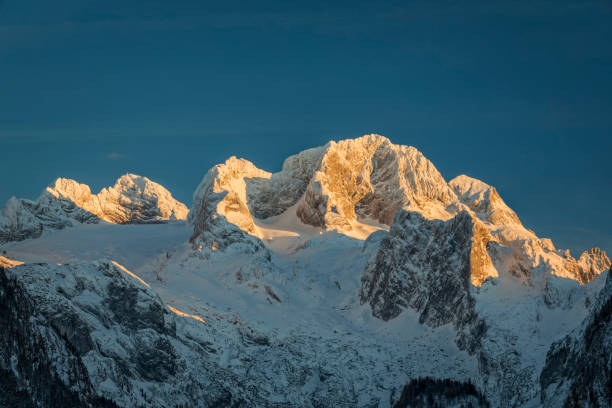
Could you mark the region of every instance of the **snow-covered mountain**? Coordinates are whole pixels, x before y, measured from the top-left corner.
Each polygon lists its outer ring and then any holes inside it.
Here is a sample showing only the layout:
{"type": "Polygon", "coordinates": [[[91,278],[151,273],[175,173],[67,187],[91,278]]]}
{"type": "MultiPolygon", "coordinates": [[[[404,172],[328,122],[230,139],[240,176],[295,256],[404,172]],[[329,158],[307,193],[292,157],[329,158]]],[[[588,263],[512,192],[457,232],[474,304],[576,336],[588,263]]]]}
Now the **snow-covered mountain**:
{"type": "MultiPolygon", "coordinates": [[[[588,250],[577,259],[525,227],[493,186],[463,175],[447,182],[431,162],[413,147],[397,146],[378,134],[331,143],[290,156],[277,174],[258,169],[251,162],[233,157],[209,170],[195,191],[187,224],[135,225],[89,224],[88,214],[113,223],[146,221],[186,217],[186,208],[157,190],[157,202],[133,176],[94,196],[78,183],[63,181],[46,191],[59,202],[69,197],[60,214],[78,226],[25,242],[11,242],[2,247],[6,257],[26,263],[2,260],[0,300],[12,312],[1,322],[26,345],[5,344],[1,366],[6,384],[13,384],[11,398],[40,402],[50,397],[50,388],[84,406],[115,404],[122,406],[326,406],[370,407],[405,406],[425,400],[498,406],[553,406],[566,397],[550,397],[552,391],[584,374],[576,356],[561,372],[556,362],[569,351],[597,359],[578,342],[561,350],[558,341],[598,317],[611,260],[599,249],[588,250]],[[39,371],[29,369],[33,362],[20,350],[41,349],[34,357],[44,363],[39,371]],[[32,340],[32,333],[42,333],[42,339],[32,340]]],[[[26,210],[13,211],[21,225],[29,225],[28,216],[42,223],[41,212],[26,210]]],[[[605,330],[598,337],[609,343],[605,330]]]]}
{"type": "Polygon", "coordinates": [[[0,243],[39,237],[45,231],[56,230],[79,224],[93,224],[102,221],[113,223],[154,223],[185,219],[188,212],[187,207],[173,198],[165,188],[147,178],[131,174],[126,174],[118,179],[113,187],[104,188],[97,194],[92,194],[89,186],[70,179],[59,178],[43,191],[36,201],[32,201],[13,197],[7,202],[0,215],[0,243]]]}
{"type": "Polygon", "coordinates": [[[552,345],[547,355],[546,364],[540,376],[541,390],[541,401],[545,407],[570,406],[612,406],[612,398],[612,277],[609,273],[604,288],[602,289],[592,310],[579,327],[563,338],[552,345]]]}

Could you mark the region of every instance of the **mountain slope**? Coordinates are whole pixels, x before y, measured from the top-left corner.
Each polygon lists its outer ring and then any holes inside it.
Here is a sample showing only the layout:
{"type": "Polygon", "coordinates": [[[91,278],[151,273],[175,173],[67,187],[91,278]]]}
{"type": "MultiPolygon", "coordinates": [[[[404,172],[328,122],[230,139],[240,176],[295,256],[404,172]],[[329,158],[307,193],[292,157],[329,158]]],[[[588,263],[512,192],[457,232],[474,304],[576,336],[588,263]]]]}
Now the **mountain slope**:
{"type": "Polygon", "coordinates": [[[382,240],[377,254],[371,260],[362,276],[361,302],[370,304],[374,316],[387,320],[397,317],[403,309],[410,307],[420,314],[419,321],[434,327],[452,323],[457,331],[457,342],[459,347],[473,353],[486,330],[486,324],[477,317],[474,308],[474,300],[471,295],[470,285],[480,285],[493,269],[491,262],[486,252],[487,230],[473,221],[466,211],[446,222],[439,220],[428,220],[418,213],[401,210],[396,213],[395,220],[388,235],[382,240]]]}
{"type": "Polygon", "coordinates": [[[541,399],[544,407],[603,407],[612,405],[612,273],[608,272],[606,284],[599,294],[596,304],[581,326],[562,339],[552,344],[546,358],[546,364],[540,376],[541,392],[541,399]]]}
{"type": "MultiPolygon", "coordinates": [[[[597,277],[611,265],[605,252],[595,249],[584,252],[577,261],[567,252],[557,250],[549,239],[538,238],[534,232],[524,227],[515,212],[507,206],[495,188],[470,177],[460,176],[447,183],[431,163],[414,148],[393,145],[383,136],[369,135],[357,139],[332,142],[322,147],[307,150],[287,159],[281,172],[273,174],[259,170],[246,160],[233,158],[208,173],[194,196],[194,208],[206,209],[189,214],[194,227],[193,242],[206,242],[203,238],[216,231],[216,238],[230,239],[233,248],[259,248],[254,252],[269,251],[269,234],[260,227],[270,225],[295,235],[295,252],[304,244],[296,244],[305,233],[295,227],[282,227],[278,220],[294,219],[283,226],[303,224],[319,227],[324,237],[330,231],[362,239],[355,231],[362,223],[376,223],[378,229],[390,229],[388,235],[378,240],[362,277],[360,301],[370,306],[374,316],[389,322],[411,309],[418,313],[420,323],[436,328],[451,324],[455,331],[457,347],[477,356],[481,372],[479,385],[489,392],[499,392],[491,399],[494,404],[521,405],[537,397],[537,373],[544,366],[543,353],[558,333],[576,325],[587,312],[582,302],[588,302],[601,286],[597,277]],[[533,331],[525,332],[520,329],[522,324],[531,326],[533,331]],[[518,311],[508,317],[510,306],[518,311]],[[595,280],[588,288],[581,286],[595,280]]],[[[282,264],[274,256],[266,255],[267,263],[282,270],[282,264]]],[[[224,252],[227,247],[217,241],[208,247],[224,252]]],[[[197,252],[202,250],[202,245],[193,245],[197,252]]]]}

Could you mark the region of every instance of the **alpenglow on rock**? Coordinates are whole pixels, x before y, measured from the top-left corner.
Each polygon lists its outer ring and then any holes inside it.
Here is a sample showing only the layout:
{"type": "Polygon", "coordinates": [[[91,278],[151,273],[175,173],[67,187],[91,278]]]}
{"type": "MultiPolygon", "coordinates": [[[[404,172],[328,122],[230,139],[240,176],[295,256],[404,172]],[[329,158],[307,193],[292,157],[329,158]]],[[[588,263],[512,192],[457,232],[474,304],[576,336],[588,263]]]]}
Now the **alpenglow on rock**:
{"type": "Polygon", "coordinates": [[[188,208],[183,204],[173,198],[170,192],[160,185],[145,177],[132,174],[127,174],[120,177],[113,187],[104,188],[98,194],[92,195],[88,186],[68,179],[57,179],[52,187],[45,190],[58,199],[66,199],[75,203],[78,207],[95,215],[102,220],[113,223],[151,223],[185,219],[188,213],[188,208]]]}
{"type": "MultiPolygon", "coordinates": [[[[0,406],[295,407],[386,407],[424,404],[506,407],[578,405],[591,400],[608,407],[610,376],[610,262],[604,252],[594,248],[575,258],[525,227],[493,186],[463,175],[448,182],[416,148],[394,145],[382,136],[372,135],[332,143],[288,157],[280,172],[272,174],[234,156],[207,172],[195,193],[189,224],[136,227],[87,225],[35,240],[1,246],[0,267],[0,337],[0,406]]],[[[59,180],[36,202],[13,199],[4,211],[13,222],[11,234],[25,236],[80,223],[122,222],[159,222],[159,217],[172,218],[171,199],[155,200],[136,176],[125,176],[115,186],[93,196],[88,187],[69,180],[59,180]]]]}
{"type": "Polygon", "coordinates": [[[134,223],[156,223],[186,219],[188,207],[174,199],[168,190],[145,177],[127,174],[118,179],[114,186],[102,189],[98,194],[92,194],[89,186],[70,179],[59,178],[42,192],[36,201],[32,201],[13,197],[7,202],[0,215],[0,243],[39,237],[46,230],[55,230],[78,224],[93,224],[102,221],[121,224],[134,223]]]}
{"type": "Polygon", "coordinates": [[[196,190],[189,219],[196,225],[194,238],[202,232],[202,217],[210,218],[210,210],[249,234],[259,236],[253,218],[264,219],[279,215],[286,211],[292,211],[302,223],[328,230],[351,231],[353,222],[362,219],[369,219],[384,224],[390,224],[396,211],[406,206],[424,213],[450,217],[445,208],[457,201],[455,195],[432,163],[413,147],[393,145],[387,138],[377,135],[368,135],[360,138],[327,143],[324,147],[309,149],[286,159],[280,172],[274,174],[258,169],[249,161],[233,157],[209,171],[196,190]]]}
{"type": "MultiPolygon", "coordinates": [[[[352,231],[356,222],[365,221],[390,226],[397,211],[403,209],[419,213],[427,219],[449,220],[464,210],[472,217],[475,224],[489,231],[490,237],[479,241],[479,245],[487,248],[483,256],[490,257],[496,268],[508,270],[521,279],[530,279],[532,270],[541,267],[551,274],[576,280],[582,283],[588,282],[608,267],[610,262],[604,252],[597,249],[585,252],[577,261],[566,252],[558,251],[549,239],[541,239],[523,226],[515,212],[506,205],[495,188],[481,181],[462,175],[447,183],[432,163],[413,147],[392,144],[387,138],[379,135],[367,135],[359,138],[328,143],[324,146],[306,150],[286,159],[280,172],[272,173],[259,169],[247,160],[232,157],[222,164],[214,166],[205,176],[195,192],[189,219],[194,225],[192,243],[215,249],[222,249],[233,243],[243,242],[252,249],[261,245],[257,239],[262,237],[255,220],[262,220],[288,213],[304,224],[344,233],[352,231]]],[[[489,277],[491,268],[486,271],[473,268],[472,283],[477,285],[489,277]]]]}

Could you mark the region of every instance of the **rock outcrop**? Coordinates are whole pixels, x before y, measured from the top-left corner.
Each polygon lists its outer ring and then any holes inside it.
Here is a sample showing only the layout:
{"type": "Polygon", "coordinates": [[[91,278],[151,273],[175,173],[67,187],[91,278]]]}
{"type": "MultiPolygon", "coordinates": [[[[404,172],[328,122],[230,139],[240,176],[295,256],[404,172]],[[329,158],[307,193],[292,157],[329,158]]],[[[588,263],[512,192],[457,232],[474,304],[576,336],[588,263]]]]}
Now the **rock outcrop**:
{"type": "Polygon", "coordinates": [[[462,205],[486,226],[492,237],[492,243],[489,248],[496,269],[503,272],[507,272],[524,281],[529,281],[533,270],[537,268],[544,268],[548,274],[575,280],[583,284],[587,283],[610,267],[610,261],[606,254],[598,248],[594,248],[583,253],[578,260],[572,257],[568,251],[561,251],[557,250],[551,240],[546,238],[538,238],[534,232],[524,227],[515,212],[506,205],[495,188],[475,179],[462,175],[448,182],[462,205]]]}
{"type": "Polygon", "coordinates": [[[3,332],[0,367],[14,383],[14,391],[20,390],[33,406],[47,405],[54,400],[60,405],[83,406],[116,406],[106,398],[112,398],[121,406],[141,403],[143,388],[134,380],[149,381],[160,381],[176,373],[176,352],[168,340],[175,332],[174,323],[169,312],[147,286],[121,271],[120,267],[108,262],[55,266],[57,265],[22,265],[12,269],[0,268],[0,302],[4,311],[0,323],[3,332]],[[105,384],[123,385],[125,394],[118,398],[116,389],[105,389],[105,384]]]}
{"type": "Polygon", "coordinates": [[[444,212],[456,199],[443,178],[431,162],[427,159],[414,147],[394,145],[386,138],[376,135],[369,135],[356,139],[329,143],[323,148],[320,160],[297,207],[297,214],[304,223],[326,228],[351,229],[351,222],[361,218],[369,218],[390,226],[396,211],[406,206],[427,214],[444,212]]]}
{"type": "Polygon", "coordinates": [[[459,347],[474,353],[481,337],[486,333],[486,324],[476,316],[471,286],[479,286],[485,279],[496,274],[486,250],[486,245],[490,237],[487,230],[465,211],[448,221],[429,220],[418,213],[399,210],[388,234],[382,241],[377,254],[370,261],[362,277],[361,302],[370,304],[374,316],[387,320],[397,317],[403,309],[410,307],[420,313],[420,322],[435,327],[450,323],[457,329],[457,343],[459,347]]]}
{"type": "Polygon", "coordinates": [[[5,268],[10,268],[23,264],[23,262],[7,258],[8,257],[0,256],[0,267],[5,268]]]}

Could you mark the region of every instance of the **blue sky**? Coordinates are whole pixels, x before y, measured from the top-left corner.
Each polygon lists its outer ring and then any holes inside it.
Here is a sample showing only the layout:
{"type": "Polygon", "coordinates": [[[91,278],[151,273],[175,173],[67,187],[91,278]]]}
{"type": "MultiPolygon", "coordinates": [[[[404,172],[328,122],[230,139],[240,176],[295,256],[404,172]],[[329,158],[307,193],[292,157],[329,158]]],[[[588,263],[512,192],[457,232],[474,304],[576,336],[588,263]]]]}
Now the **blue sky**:
{"type": "Polygon", "coordinates": [[[99,190],[127,171],[147,176],[169,188],[180,200],[190,204],[192,192],[208,168],[232,155],[241,156],[272,172],[279,169],[285,156],[325,142],[374,132],[383,134],[396,143],[414,145],[432,160],[448,181],[462,172],[493,184],[528,227],[575,251],[596,245],[612,252],[611,177],[612,129],[612,3],[605,1],[450,2],[315,2],[62,1],[0,0],[0,202],[12,196],[34,198],[55,176],[74,178],[99,190]]]}

